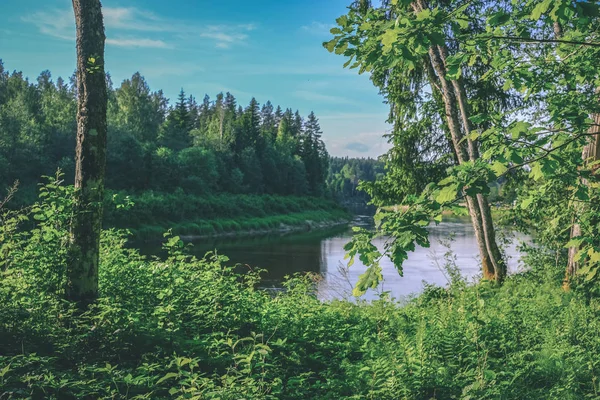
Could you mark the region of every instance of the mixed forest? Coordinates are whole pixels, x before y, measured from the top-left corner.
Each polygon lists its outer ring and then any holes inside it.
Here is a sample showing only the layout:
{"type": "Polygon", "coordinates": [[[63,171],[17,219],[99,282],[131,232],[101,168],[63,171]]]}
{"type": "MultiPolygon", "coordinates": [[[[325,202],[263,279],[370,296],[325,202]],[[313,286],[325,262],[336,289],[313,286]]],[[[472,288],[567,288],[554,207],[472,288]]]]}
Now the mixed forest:
{"type": "Polygon", "coordinates": [[[389,108],[391,150],[379,160],[330,159],[321,141],[318,120],[253,102],[241,110],[230,94],[198,104],[183,92],[170,108],[160,92],[151,92],[138,74],[114,90],[105,72],[103,19],[99,0],[73,0],[77,30],[77,73],[72,83],[52,82],[46,72],[32,85],[19,74],[0,73],[0,150],[4,185],[12,187],[0,204],[0,398],[245,399],[600,399],[600,224],[598,167],[600,160],[600,8],[595,1],[551,0],[414,0],[352,1],[323,45],[354,71],[367,74],[389,108]],[[320,301],[314,292],[320,277],[309,273],[288,278],[279,292],[261,290],[261,270],[229,266],[227,256],[216,252],[200,258],[190,255],[181,237],[167,230],[164,237],[165,258],[145,257],[128,245],[128,232],[101,226],[116,208],[120,219],[145,220],[160,214],[150,204],[173,204],[175,212],[189,204],[189,214],[207,201],[214,210],[247,200],[230,219],[236,223],[253,210],[258,197],[274,214],[315,205],[322,213],[335,209],[328,197],[342,202],[367,201],[377,208],[374,228],[357,227],[345,249],[348,268],[358,259],[366,268],[354,286],[353,300],[320,301]],[[450,282],[445,288],[427,284],[420,295],[399,302],[387,291],[369,303],[360,297],[383,282],[381,260],[388,257],[402,276],[404,263],[417,246],[430,247],[428,226],[442,222],[450,214],[466,215],[473,227],[481,271],[475,283],[461,276],[460,258],[449,249],[441,261],[450,282]],[[522,244],[522,269],[509,275],[503,245],[506,231],[529,233],[533,242],[522,244]],[[8,206],[42,176],[48,175],[24,203],[8,206]],[[53,174],[58,166],[68,178],[53,174]],[[10,184],[22,176],[21,188],[10,184]]]}
{"type": "MultiPolygon", "coordinates": [[[[143,76],[137,73],[115,88],[107,75],[107,117],[108,131],[106,184],[110,189],[137,192],[149,190],[170,192],[179,188],[190,194],[238,193],[323,196],[329,156],[321,139],[322,132],[316,116],[311,112],[305,120],[297,111],[275,107],[268,101],[262,106],[253,98],[247,106],[238,105],[234,95],[219,93],[212,101],[207,94],[200,104],[181,90],[178,99],[171,104],[161,91],[152,92],[143,76]]],[[[76,76],[66,81],[60,77],[54,82],[49,71],[42,72],[35,82],[30,82],[19,72],[8,72],[0,60],[0,171],[0,184],[6,187],[18,180],[34,190],[42,175],[52,176],[58,167],[64,172],[67,183],[73,183],[77,102],[76,76]]]]}

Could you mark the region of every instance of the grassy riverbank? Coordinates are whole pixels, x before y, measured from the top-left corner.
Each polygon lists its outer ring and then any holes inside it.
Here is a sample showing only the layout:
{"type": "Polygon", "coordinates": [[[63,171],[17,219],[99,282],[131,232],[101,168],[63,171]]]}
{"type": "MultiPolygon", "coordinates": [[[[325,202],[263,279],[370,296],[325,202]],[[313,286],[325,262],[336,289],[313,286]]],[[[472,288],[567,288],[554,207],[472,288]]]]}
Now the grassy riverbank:
{"type": "MultiPolygon", "coordinates": [[[[140,195],[128,196],[132,207],[107,207],[105,225],[109,227],[126,228],[132,231],[136,239],[143,240],[160,239],[165,231],[171,228],[174,234],[189,236],[212,236],[247,235],[271,232],[283,232],[293,230],[308,230],[337,224],[350,219],[350,214],[333,201],[321,198],[307,197],[260,195],[241,195],[225,194],[201,197],[182,193],[169,194],[163,193],[147,192],[140,195]]],[[[116,202],[125,202],[126,193],[116,194],[116,202]]]]}

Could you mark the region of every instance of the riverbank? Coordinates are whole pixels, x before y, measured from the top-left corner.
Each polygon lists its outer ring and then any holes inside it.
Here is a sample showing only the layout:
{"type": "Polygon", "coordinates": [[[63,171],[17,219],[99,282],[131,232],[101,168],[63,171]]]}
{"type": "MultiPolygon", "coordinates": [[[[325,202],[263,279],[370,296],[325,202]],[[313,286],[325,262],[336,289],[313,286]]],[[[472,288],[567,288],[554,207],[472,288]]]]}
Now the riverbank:
{"type": "MultiPolygon", "coordinates": [[[[225,194],[202,197],[179,193],[171,194],[148,192],[139,195],[129,196],[127,203],[131,206],[115,208],[113,204],[106,209],[105,226],[131,230],[135,241],[146,241],[161,240],[165,232],[169,230],[174,234],[184,237],[189,240],[198,238],[264,235],[270,233],[286,233],[306,231],[328,228],[348,223],[351,219],[351,214],[336,203],[327,199],[312,197],[278,196],[268,195],[241,195],[225,194]]],[[[114,194],[117,199],[126,199],[125,193],[114,194]]]]}
{"type": "Polygon", "coordinates": [[[135,239],[149,241],[162,239],[164,232],[171,229],[172,233],[187,241],[204,238],[257,236],[271,234],[284,234],[325,229],[348,224],[350,220],[349,214],[342,210],[341,212],[313,211],[256,218],[201,220],[186,222],[180,225],[170,226],[144,225],[132,232],[135,239]]]}

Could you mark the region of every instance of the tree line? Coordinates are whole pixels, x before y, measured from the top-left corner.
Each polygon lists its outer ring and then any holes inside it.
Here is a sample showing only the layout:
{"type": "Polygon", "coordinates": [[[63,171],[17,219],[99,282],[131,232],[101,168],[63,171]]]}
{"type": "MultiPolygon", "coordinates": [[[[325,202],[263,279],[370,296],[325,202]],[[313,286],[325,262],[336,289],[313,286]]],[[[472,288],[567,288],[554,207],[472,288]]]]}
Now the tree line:
{"type": "Polygon", "coordinates": [[[328,189],[334,199],[343,204],[355,204],[359,203],[366,204],[370,201],[369,195],[363,190],[361,190],[360,183],[364,181],[371,182],[383,177],[385,172],[384,166],[384,162],[371,158],[331,157],[327,182],[328,189]]]}
{"type": "MultiPolygon", "coordinates": [[[[321,137],[322,133],[317,117],[311,112],[306,118],[288,108],[275,107],[268,101],[261,107],[254,97],[244,109],[230,93],[220,93],[212,100],[207,94],[200,103],[182,90],[172,106],[161,91],[152,91],[143,76],[136,73],[115,89],[107,73],[107,138],[106,185],[111,189],[137,192],[149,190],[170,191],[180,188],[189,194],[242,193],[324,196],[329,157],[321,137]]],[[[62,169],[68,182],[73,182],[75,171],[76,122],[78,89],[75,76],[66,81],[60,77],[54,81],[49,71],[42,72],[35,82],[31,82],[20,72],[8,72],[0,59],[0,186],[7,187],[17,180],[29,188],[20,189],[32,199],[36,185],[42,175],[52,175],[57,168],[62,169]]]]}

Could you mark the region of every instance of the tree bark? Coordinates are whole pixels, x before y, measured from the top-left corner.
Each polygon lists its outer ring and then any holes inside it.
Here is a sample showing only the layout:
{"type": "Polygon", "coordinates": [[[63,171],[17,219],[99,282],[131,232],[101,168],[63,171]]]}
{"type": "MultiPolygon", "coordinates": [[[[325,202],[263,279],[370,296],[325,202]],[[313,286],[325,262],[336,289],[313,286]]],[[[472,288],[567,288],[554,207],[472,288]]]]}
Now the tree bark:
{"type": "MultiPolygon", "coordinates": [[[[584,147],[582,151],[582,159],[585,165],[600,160],[600,114],[594,114],[590,116],[593,121],[593,125],[587,130],[590,135],[588,143],[584,147]]],[[[579,250],[577,247],[571,247],[568,251],[568,259],[565,278],[563,288],[568,289],[572,278],[576,275],[579,268],[579,264],[575,257],[579,250]]],[[[571,228],[570,237],[572,239],[581,236],[582,234],[581,226],[578,221],[578,217],[584,210],[584,206],[580,204],[575,204],[575,215],[573,224],[571,228]]],[[[581,179],[581,182],[584,186],[588,184],[587,179],[581,179]]],[[[599,168],[594,164],[593,169],[599,168]]],[[[600,93],[600,88],[596,91],[600,93]]]]}
{"type": "Polygon", "coordinates": [[[78,103],[74,215],[71,226],[70,256],[67,271],[68,281],[66,295],[68,300],[77,302],[82,308],[96,300],[98,293],[98,273],[100,240],[103,205],[107,126],[106,122],[107,104],[107,93],[104,63],[105,34],[100,0],[72,0],[76,23],[77,41],[77,83],[78,103]]]}
{"type": "MultiPolygon", "coordinates": [[[[477,194],[477,200],[481,215],[482,230],[488,255],[494,270],[494,280],[499,283],[503,281],[507,273],[507,268],[499,248],[496,241],[492,215],[488,200],[483,194],[477,194]]],[[[463,122],[471,161],[479,160],[479,152],[478,143],[471,139],[470,134],[474,129],[470,120],[470,109],[467,94],[462,79],[452,81],[458,100],[459,107],[463,122]]]]}
{"type": "MultiPolygon", "coordinates": [[[[460,80],[447,81],[446,76],[446,63],[447,49],[443,46],[430,46],[429,53],[429,60],[440,84],[434,84],[434,89],[440,90],[444,103],[446,118],[459,164],[469,161],[476,161],[479,157],[479,151],[476,143],[470,139],[469,134],[472,130],[472,124],[470,120],[468,99],[464,85],[460,80]]],[[[470,196],[465,196],[468,208],[479,249],[482,265],[482,272],[485,279],[501,283],[506,275],[506,266],[496,241],[490,206],[485,196],[479,194],[474,197],[470,196]]],[[[417,12],[424,10],[427,6],[423,0],[418,0],[413,3],[413,9],[417,12]]],[[[429,66],[427,66],[428,73],[431,75],[429,66]]]]}

